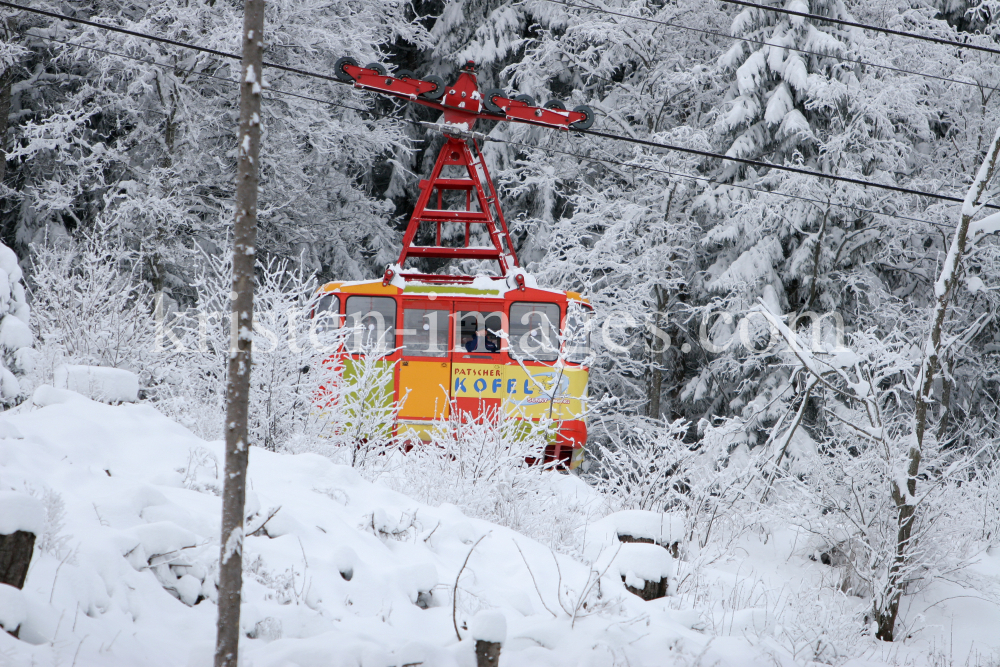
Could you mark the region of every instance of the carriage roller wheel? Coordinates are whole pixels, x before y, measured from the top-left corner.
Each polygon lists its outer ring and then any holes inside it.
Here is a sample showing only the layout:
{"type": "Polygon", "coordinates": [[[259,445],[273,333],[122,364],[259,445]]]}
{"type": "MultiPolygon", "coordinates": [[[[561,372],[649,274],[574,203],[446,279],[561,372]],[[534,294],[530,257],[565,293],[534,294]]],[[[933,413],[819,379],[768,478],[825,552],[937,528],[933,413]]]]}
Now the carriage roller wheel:
{"type": "Polygon", "coordinates": [[[354,83],[354,78],[344,70],[344,65],[358,66],[357,61],[351,57],[341,57],[336,62],[334,68],[334,75],[341,81],[345,83],[354,83]]]}
{"type": "Polygon", "coordinates": [[[483,93],[482,101],[484,109],[492,114],[501,115],[505,115],[505,111],[495,102],[495,98],[507,98],[506,92],[498,88],[492,88],[483,93]]]}
{"type": "Polygon", "coordinates": [[[591,127],[593,124],[595,117],[594,111],[588,105],[579,105],[573,109],[573,111],[585,114],[585,118],[569,125],[572,129],[585,130],[591,127]]]}
{"type": "Polygon", "coordinates": [[[431,75],[424,78],[423,80],[430,83],[434,83],[437,87],[435,89],[421,94],[421,97],[432,100],[436,100],[442,97],[445,92],[445,81],[440,77],[435,75],[431,75]]]}

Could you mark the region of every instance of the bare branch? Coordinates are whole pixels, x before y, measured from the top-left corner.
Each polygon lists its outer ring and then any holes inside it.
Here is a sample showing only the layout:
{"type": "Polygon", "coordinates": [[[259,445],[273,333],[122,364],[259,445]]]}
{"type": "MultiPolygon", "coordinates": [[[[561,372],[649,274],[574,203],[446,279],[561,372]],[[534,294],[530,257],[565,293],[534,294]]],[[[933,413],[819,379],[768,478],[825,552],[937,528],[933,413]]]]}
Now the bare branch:
{"type": "Polygon", "coordinates": [[[453,588],[452,594],[453,602],[453,624],[458,640],[462,640],[457,624],[457,591],[460,578],[474,550],[482,540],[486,538],[490,533],[488,532],[480,537],[472,546],[464,560],[462,565],[457,574],[453,588]]]}

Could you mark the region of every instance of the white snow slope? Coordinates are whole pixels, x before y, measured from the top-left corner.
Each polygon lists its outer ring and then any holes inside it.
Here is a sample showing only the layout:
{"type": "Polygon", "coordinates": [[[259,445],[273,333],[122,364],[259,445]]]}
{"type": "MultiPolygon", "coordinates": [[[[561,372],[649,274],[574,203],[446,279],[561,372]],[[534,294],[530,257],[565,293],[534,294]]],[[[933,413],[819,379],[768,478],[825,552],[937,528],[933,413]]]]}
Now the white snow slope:
{"type": "MultiPolygon", "coordinates": [[[[611,567],[599,581],[589,567],[506,528],[464,516],[454,506],[431,507],[361,478],[351,469],[314,454],[278,454],[254,448],[249,459],[248,533],[268,522],[245,540],[241,659],[244,666],[388,667],[415,664],[471,667],[475,662],[468,622],[482,610],[502,613],[506,628],[501,665],[775,665],[808,664],[777,642],[755,638],[752,627],[775,610],[752,608],[716,619],[691,611],[676,611],[676,597],[645,602],[625,591],[619,571],[611,567]],[[476,545],[460,577],[456,619],[462,639],[457,639],[452,614],[452,588],[472,545],[476,545]]],[[[0,490],[32,494],[45,506],[47,515],[23,593],[26,610],[18,639],[0,631],[0,665],[151,666],[211,665],[214,641],[222,443],[203,441],[146,405],[102,405],[65,390],[41,387],[33,403],[0,415],[0,490]]],[[[504,625],[493,617],[491,632],[504,625]]]]}

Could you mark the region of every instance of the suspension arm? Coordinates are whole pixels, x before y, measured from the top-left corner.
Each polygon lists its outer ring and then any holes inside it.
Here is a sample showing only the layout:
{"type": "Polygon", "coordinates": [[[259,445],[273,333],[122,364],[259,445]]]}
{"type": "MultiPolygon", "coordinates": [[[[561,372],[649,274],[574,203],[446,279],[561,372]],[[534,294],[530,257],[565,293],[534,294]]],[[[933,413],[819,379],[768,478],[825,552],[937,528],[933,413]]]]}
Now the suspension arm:
{"type": "Polygon", "coordinates": [[[510,97],[502,90],[492,89],[482,93],[478,90],[472,63],[467,64],[453,85],[446,85],[440,77],[432,76],[420,80],[405,70],[389,75],[381,64],[373,63],[361,68],[352,58],[340,58],[335,66],[335,76],[359,89],[376,92],[438,110],[445,114],[445,121],[454,124],[465,124],[470,131],[477,120],[517,122],[565,130],[574,129],[587,129],[593,124],[594,112],[585,104],[568,111],[560,101],[553,100],[540,107],[535,105],[531,97],[526,95],[510,97]]]}

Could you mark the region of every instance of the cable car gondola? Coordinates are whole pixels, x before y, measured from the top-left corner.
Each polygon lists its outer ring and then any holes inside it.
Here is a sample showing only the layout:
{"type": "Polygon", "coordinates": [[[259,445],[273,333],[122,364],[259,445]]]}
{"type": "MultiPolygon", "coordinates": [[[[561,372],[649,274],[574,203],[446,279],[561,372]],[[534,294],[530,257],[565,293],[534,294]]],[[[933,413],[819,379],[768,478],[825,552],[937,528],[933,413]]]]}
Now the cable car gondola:
{"type": "Polygon", "coordinates": [[[501,414],[518,419],[552,419],[558,425],[545,459],[561,461],[571,469],[582,464],[587,433],[585,419],[587,396],[590,304],[577,292],[538,288],[533,278],[520,268],[500,206],[473,128],[478,118],[515,121],[564,129],[590,127],[594,113],[584,105],[571,111],[553,102],[536,108],[525,95],[513,100],[497,89],[479,93],[472,62],[464,67],[455,83],[449,86],[435,76],[421,81],[406,73],[389,76],[381,66],[360,67],[350,58],[341,58],[335,67],[338,76],[360,88],[387,94],[442,110],[444,123],[430,124],[447,137],[429,178],[420,182],[420,195],[406,231],[399,260],[379,280],[329,283],[320,288],[315,315],[332,317],[352,330],[338,356],[348,365],[361,354],[371,354],[370,344],[376,340],[385,363],[393,367],[393,399],[404,400],[394,427],[397,433],[427,442],[435,423],[455,413],[461,419],[494,419],[501,414]],[[405,268],[408,258],[424,258],[496,260],[500,274],[493,276],[467,276],[416,273],[405,268]],[[418,239],[430,239],[430,244],[416,245],[418,239]]]}

